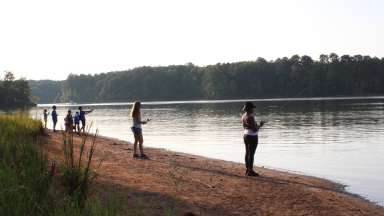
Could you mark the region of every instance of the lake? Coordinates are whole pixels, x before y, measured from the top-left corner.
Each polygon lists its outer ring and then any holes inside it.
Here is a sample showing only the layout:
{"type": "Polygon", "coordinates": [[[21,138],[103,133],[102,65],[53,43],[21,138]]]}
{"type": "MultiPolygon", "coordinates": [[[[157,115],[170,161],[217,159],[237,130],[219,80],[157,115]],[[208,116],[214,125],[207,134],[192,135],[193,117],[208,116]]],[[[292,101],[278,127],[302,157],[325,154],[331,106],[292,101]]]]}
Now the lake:
{"type": "MultiPolygon", "coordinates": [[[[370,98],[314,98],[274,99],[255,100],[257,119],[269,121],[259,133],[259,144],[255,157],[256,165],[326,178],[347,185],[347,190],[384,205],[384,97],[372,97],[370,98]]],[[[143,104],[143,119],[152,118],[151,122],[143,127],[144,145],[154,147],[195,154],[214,158],[243,163],[244,153],[244,146],[242,138],[242,127],[240,119],[243,101],[192,101],[170,102],[149,102],[143,104]]],[[[88,122],[93,122],[93,128],[98,128],[101,135],[112,137],[133,142],[133,137],[130,130],[131,122],[129,117],[130,103],[109,103],[107,104],[84,104],[85,109],[96,109],[86,117],[88,122]]],[[[63,128],[63,119],[68,109],[76,110],[78,105],[58,104],[59,123],[63,128]]],[[[42,109],[52,105],[42,104],[30,111],[33,117],[42,118],[42,109]]],[[[51,120],[48,126],[51,128],[51,120]]]]}

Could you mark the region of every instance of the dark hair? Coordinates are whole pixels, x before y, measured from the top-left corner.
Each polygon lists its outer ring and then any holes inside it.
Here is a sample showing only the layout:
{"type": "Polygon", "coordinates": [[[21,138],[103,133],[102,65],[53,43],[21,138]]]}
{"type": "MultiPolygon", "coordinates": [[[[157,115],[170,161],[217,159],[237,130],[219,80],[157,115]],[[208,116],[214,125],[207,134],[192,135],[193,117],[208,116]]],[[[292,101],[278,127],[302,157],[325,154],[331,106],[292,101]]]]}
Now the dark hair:
{"type": "Polygon", "coordinates": [[[56,105],[54,105],[53,104],[52,109],[56,109],[56,105]]]}
{"type": "Polygon", "coordinates": [[[82,106],[79,106],[78,109],[81,110],[82,110],[82,106]]]}
{"type": "Polygon", "coordinates": [[[249,101],[245,102],[245,103],[242,110],[247,112],[251,110],[253,108],[255,108],[255,105],[250,101],[249,101]]]}

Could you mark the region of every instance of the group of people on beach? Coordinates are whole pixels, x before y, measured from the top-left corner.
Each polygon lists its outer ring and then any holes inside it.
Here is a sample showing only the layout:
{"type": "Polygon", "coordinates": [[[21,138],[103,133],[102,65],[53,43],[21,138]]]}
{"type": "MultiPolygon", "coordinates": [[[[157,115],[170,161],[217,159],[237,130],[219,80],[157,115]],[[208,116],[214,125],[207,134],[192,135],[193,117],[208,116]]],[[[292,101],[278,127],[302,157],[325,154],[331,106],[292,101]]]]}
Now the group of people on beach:
{"type": "MultiPolygon", "coordinates": [[[[245,175],[253,177],[260,175],[254,171],[254,157],[258,143],[258,133],[260,129],[267,122],[263,121],[257,122],[255,118],[255,106],[252,102],[248,101],[244,105],[242,110],[244,113],[241,118],[242,124],[244,129],[244,133],[243,138],[245,146],[245,162],[246,170],[245,175]]],[[[149,119],[143,121],[141,117],[141,111],[140,113],[141,104],[139,101],[135,101],[131,109],[130,115],[132,119],[132,125],[131,129],[133,133],[134,137],[134,149],[133,158],[149,158],[144,154],[143,143],[142,124],[146,124],[151,120],[149,119]],[[139,145],[140,154],[138,154],[137,145],[139,145]]]]}
{"type": "MultiPolygon", "coordinates": [[[[244,104],[242,111],[244,112],[241,119],[244,130],[243,138],[245,146],[245,163],[246,169],[245,176],[259,176],[259,174],[254,171],[254,157],[258,143],[258,133],[260,129],[266,123],[263,121],[257,122],[255,118],[255,105],[249,101],[244,104]]],[[[147,124],[151,119],[142,120],[141,113],[141,102],[137,101],[133,103],[130,113],[130,116],[132,120],[131,130],[134,137],[134,145],[133,158],[148,159],[148,156],[144,152],[143,144],[144,142],[142,130],[142,125],[147,124]]],[[[85,111],[80,105],[79,111],[76,111],[75,116],[72,116],[72,112],[70,109],[64,119],[65,125],[65,131],[69,132],[73,132],[73,130],[78,133],[82,131],[85,132],[86,120],[85,115],[90,113],[94,110],[85,111]],[[80,121],[81,123],[81,129],[80,126],[80,121]]],[[[53,124],[53,131],[56,132],[56,128],[58,113],[57,115],[56,106],[53,106],[51,113],[53,124]]],[[[46,128],[49,112],[44,108],[44,118],[45,128],[46,128]]]]}
{"type": "MultiPolygon", "coordinates": [[[[85,111],[81,106],[77,108],[80,111],[76,111],[74,116],[72,115],[72,111],[68,110],[66,115],[64,119],[65,131],[68,132],[77,132],[79,135],[80,131],[85,132],[86,123],[86,119],[85,116],[93,111],[93,109],[91,110],[85,111]],[[81,126],[80,128],[80,124],[81,122],[81,126]]],[[[52,111],[50,112],[49,113],[47,109],[44,109],[43,113],[44,121],[44,128],[47,128],[48,117],[50,113],[52,119],[53,127],[53,131],[56,132],[56,126],[58,121],[58,117],[57,108],[54,104],[54,106],[52,106],[52,111]]]]}

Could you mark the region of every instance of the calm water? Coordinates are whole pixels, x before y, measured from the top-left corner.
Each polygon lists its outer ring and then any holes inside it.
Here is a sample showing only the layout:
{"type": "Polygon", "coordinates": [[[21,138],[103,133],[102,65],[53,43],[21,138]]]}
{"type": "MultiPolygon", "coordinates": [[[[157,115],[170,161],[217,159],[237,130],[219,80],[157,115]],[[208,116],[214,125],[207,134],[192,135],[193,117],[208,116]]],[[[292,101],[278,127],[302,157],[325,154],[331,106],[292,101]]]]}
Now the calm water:
{"type": "MultiPolygon", "coordinates": [[[[257,109],[257,119],[269,121],[261,131],[259,137],[259,144],[256,154],[255,161],[256,165],[288,170],[330,179],[347,185],[349,191],[359,194],[384,206],[384,97],[367,99],[349,99],[337,100],[330,98],[325,100],[315,99],[306,100],[296,99],[288,101],[280,100],[266,100],[256,101],[257,109]]],[[[244,148],[242,137],[242,127],[240,121],[242,102],[238,101],[227,101],[221,102],[202,101],[177,103],[169,102],[160,102],[144,103],[143,110],[143,118],[150,118],[154,121],[144,126],[143,130],[146,146],[156,147],[238,162],[243,162],[244,148]]],[[[133,137],[130,130],[129,103],[117,104],[87,104],[85,108],[95,108],[94,112],[88,116],[88,122],[93,121],[94,127],[100,129],[100,134],[125,140],[132,141],[133,137]]],[[[41,109],[51,105],[40,105],[35,109],[31,110],[31,115],[41,119],[41,109]]],[[[60,124],[63,125],[63,119],[68,106],[62,105],[58,109],[60,124]]],[[[78,105],[69,108],[76,109],[78,105]]]]}

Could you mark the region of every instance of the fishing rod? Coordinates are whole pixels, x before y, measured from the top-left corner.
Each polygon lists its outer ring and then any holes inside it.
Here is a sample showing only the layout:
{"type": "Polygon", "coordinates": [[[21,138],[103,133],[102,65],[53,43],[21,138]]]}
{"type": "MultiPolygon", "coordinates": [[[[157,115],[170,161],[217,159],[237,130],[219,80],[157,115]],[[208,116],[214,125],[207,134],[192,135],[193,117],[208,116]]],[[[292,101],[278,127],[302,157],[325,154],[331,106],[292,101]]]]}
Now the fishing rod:
{"type": "MultiPolygon", "coordinates": [[[[293,101],[291,100],[287,100],[286,102],[275,111],[269,114],[266,118],[268,120],[263,121],[265,120],[262,121],[266,123],[269,122],[270,117],[274,115],[282,110],[291,102],[293,101]]],[[[295,97],[292,98],[297,98],[299,96],[304,93],[304,91],[308,89],[310,87],[308,86],[304,88],[297,94],[293,96],[295,97]]]]}

